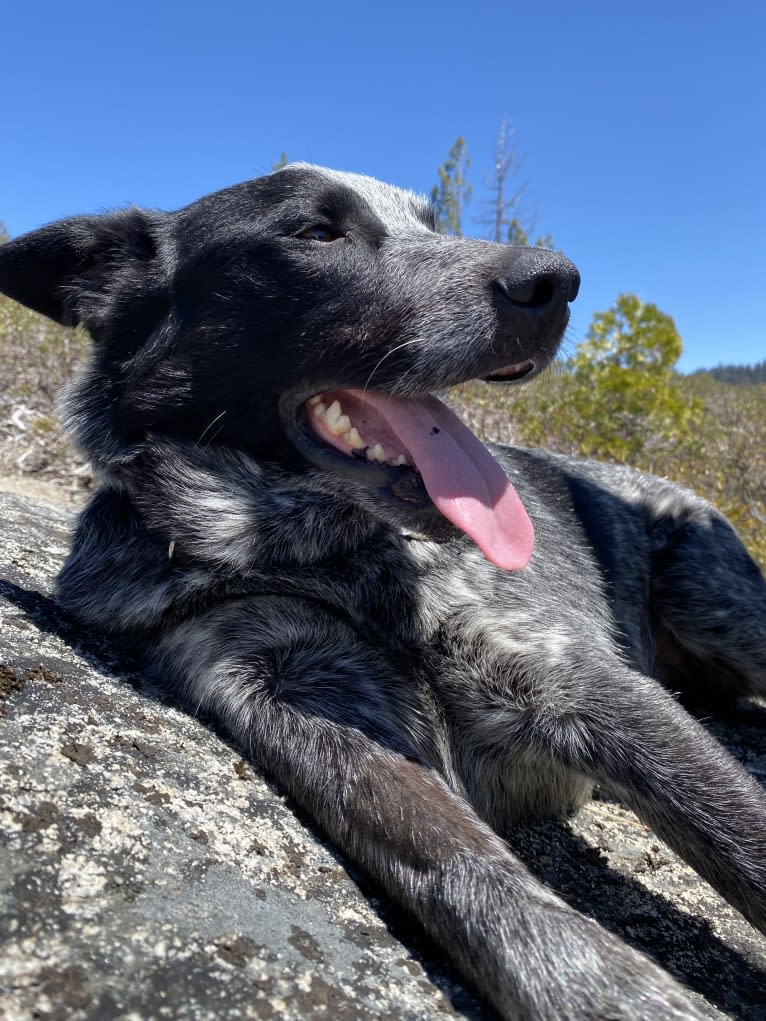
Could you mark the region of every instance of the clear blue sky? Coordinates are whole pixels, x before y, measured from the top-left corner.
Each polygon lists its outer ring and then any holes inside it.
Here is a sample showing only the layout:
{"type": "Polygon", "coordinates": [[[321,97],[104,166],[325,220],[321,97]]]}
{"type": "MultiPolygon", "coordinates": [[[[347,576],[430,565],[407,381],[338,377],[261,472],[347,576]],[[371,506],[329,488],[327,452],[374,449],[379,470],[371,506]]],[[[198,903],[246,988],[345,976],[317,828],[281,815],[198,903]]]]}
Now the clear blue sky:
{"type": "Polygon", "coordinates": [[[481,198],[501,117],[509,114],[524,162],[528,204],[539,225],[579,265],[584,280],[570,332],[569,348],[584,335],[594,311],[607,309],[620,291],[633,291],[674,317],[684,340],[683,369],[766,358],[766,3],[762,0],[645,0],[641,2],[415,2],[231,2],[54,2],[4,4],[0,20],[0,94],[3,98],[0,143],[0,214],[13,236],[58,217],[132,203],[171,210],[213,189],[267,172],[280,155],[371,174],[426,193],[457,134],[464,135],[473,158],[474,197],[468,211],[467,232],[487,236],[481,220],[481,198]]]}

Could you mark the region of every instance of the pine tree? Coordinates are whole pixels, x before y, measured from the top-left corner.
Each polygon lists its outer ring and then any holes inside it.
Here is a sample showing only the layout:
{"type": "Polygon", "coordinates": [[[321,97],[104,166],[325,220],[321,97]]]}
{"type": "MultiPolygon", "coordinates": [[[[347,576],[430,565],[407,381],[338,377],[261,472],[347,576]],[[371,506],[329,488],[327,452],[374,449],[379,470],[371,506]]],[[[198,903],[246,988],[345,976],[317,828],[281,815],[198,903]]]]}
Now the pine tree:
{"type": "Polygon", "coordinates": [[[466,174],[471,164],[471,160],[463,137],[459,136],[449,151],[447,159],[438,169],[439,183],[432,188],[431,200],[435,210],[437,231],[462,237],[462,219],[464,208],[471,196],[472,186],[467,183],[466,174]]]}

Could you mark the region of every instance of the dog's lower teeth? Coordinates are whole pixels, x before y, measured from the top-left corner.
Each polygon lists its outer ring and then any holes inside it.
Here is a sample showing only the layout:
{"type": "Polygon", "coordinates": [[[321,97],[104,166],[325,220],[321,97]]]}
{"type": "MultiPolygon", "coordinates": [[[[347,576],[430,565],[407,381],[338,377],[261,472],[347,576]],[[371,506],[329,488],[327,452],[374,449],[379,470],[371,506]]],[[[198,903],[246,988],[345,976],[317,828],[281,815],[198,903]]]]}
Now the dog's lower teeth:
{"type": "Polygon", "coordinates": [[[346,437],[352,449],[357,450],[363,449],[365,445],[360,435],[355,427],[352,427],[346,437]]]}
{"type": "Polygon", "coordinates": [[[386,458],[385,451],[379,443],[368,449],[367,454],[367,459],[371,461],[385,462],[386,458]]]}

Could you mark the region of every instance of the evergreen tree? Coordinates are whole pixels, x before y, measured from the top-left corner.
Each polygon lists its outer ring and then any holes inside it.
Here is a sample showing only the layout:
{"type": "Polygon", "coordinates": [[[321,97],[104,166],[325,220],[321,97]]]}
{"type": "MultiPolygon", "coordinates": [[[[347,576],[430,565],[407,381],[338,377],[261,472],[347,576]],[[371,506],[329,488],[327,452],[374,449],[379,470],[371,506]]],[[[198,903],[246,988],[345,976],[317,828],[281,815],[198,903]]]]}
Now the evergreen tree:
{"type": "Polygon", "coordinates": [[[509,222],[506,236],[503,240],[509,245],[514,246],[529,246],[529,236],[518,218],[514,218],[509,222]]]}
{"type": "Polygon", "coordinates": [[[462,236],[462,219],[464,208],[471,196],[472,186],[467,183],[466,174],[471,164],[471,160],[463,137],[459,136],[449,151],[447,159],[438,169],[439,183],[432,188],[431,199],[435,211],[437,231],[462,236]]]}

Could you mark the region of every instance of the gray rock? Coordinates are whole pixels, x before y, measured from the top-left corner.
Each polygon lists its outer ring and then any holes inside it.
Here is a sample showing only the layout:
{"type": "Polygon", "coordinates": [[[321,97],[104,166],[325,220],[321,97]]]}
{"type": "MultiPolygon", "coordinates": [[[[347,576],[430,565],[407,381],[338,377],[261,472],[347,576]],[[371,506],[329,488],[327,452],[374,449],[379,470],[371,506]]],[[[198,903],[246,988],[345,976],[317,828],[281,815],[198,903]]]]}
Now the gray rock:
{"type": "MultiPolygon", "coordinates": [[[[462,986],[412,923],[384,901],[299,817],[286,799],[232,746],[132,672],[129,655],[78,629],[49,596],[53,579],[66,552],[73,512],[52,503],[0,492],[0,765],[3,781],[0,797],[0,1015],[8,1021],[95,1021],[99,1019],[222,1021],[268,1018],[491,1018],[491,1014],[462,986]]],[[[568,824],[536,827],[519,834],[516,846],[531,868],[574,904],[650,954],[690,986],[711,1017],[764,1018],[766,942],[620,805],[602,795],[568,824]]],[[[717,727],[717,734],[762,781],[766,775],[766,732],[762,726],[717,727]]]]}

